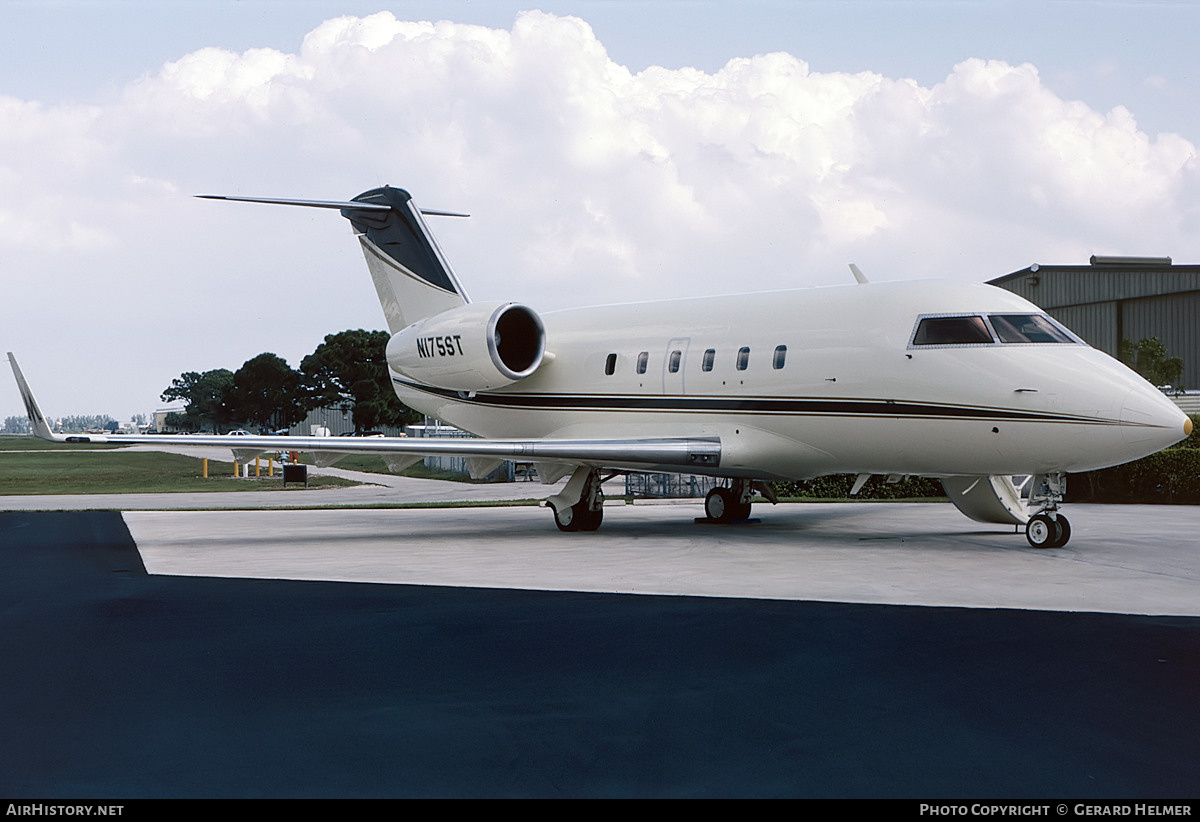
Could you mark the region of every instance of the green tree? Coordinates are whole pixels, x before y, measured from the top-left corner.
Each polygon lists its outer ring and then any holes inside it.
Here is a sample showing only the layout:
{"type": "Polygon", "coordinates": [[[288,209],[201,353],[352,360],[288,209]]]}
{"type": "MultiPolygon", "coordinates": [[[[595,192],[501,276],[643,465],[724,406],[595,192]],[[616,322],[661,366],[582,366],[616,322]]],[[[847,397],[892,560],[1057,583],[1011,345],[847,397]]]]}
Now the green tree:
{"type": "Polygon", "coordinates": [[[28,418],[23,416],[10,416],[5,419],[2,433],[9,434],[26,434],[30,433],[30,426],[28,418]]]}
{"type": "Polygon", "coordinates": [[[384,331],[367,331],[359,329],[327,335],[321,345],[301,362],[300,371],[304,378],[310,407],[331,406],[352,411],[356,431],[370,430],[385,425],[400,425],[420,421],[420,416],[400,402],[392,389],[384,351],[390,336],[384,331]]]}
{"type": "Polygon", "coordinates": [[[1155,386],[1173,386],[1180,389],[1179,381],[1183,370],[1182,358],[1169,356],[1166,346],[1155,336],[1141,340],[1135,344],[1131,340],[1122,339],[1119,348],[1119,359],[1155,386]]]}
{"type": "Polygon", "coordinates": [[[226,397],[231,417],[258,427],[274,429],[286,427],[305,418],[306,409],[301,374],[290,367],[284,359],[272,353],[263,353],[249,360],[233,375],[231,388],[226,397]]]}
{"type": "Polygon", "coordinates": [[[61,430],[65,433],[78,433],[101,430],[116,424],[112,417],[106,414],[98,415],[72,415],[61,417],[61,430]]]}
{"type": "Polygon", "coordinates": [[[167,414],[164,419],[164,427],[167,432],[176,432],[180,431],[194,433],[200,430],[200,420],[197,418],[190,417],[185,413],[172,412],[167,414]]]}
{"type": "Polygon", "coordinates": [[[163,401],[182,401],[186,403],[184,415],[189,422],[178,427],[188,430],[198,431],[209,427],[215,433],[228,426],[232,421],[228,400],[233,383],[233,372],[226,369],[215,369],[203,373],[195,372],[185,372],[166,389],[161,396],[163,401]]]}

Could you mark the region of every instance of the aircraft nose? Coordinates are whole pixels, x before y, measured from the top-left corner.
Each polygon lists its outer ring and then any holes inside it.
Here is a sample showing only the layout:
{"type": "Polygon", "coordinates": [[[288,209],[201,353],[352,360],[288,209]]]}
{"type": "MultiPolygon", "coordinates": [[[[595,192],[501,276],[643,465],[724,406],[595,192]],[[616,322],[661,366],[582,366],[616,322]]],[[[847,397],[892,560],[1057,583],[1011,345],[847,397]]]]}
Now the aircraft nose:
{"type": "Polygon", "coordinates": [[[1193,425],[1191,419],[1158,390],[1147,385],[1133,388],[1127,393],[1121,407],[1120,416],[1124,438],[1128,444],[1145,446],[1147,454],[1174,444],[1189,435],[1193,425]]]}

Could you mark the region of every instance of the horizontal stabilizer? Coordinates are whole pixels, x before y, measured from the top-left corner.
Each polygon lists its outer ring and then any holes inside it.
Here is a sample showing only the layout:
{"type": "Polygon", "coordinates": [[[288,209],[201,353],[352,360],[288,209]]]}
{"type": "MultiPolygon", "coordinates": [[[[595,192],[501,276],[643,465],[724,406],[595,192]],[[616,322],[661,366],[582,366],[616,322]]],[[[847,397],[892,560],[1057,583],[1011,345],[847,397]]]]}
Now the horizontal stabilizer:
{"type": "MultiPolygon", "coordinates": [[[[387,204],[356,201],[338,201],[250,197],[223,195],[194,195],[198,198],[206,199],[308,207],[343,210],[385,212],[391,210],[392,206],[387,204]]],[[[427,209],[420,209],[422,214],[436,216],[469,217],[469,214],[439,210],[427,209]]]]}
{"type": "Polygon", "coordinates": [[[418,208],[406,190],[385,186],[364,192],[350,200],[291,199],[226,195],[195,195],[203,199],[318,208],[338,211],[351,225],[360,242],[391,334],[395,334],[414,323],[471,302],[424,221],[424,215],[465,217],[470,215],[453,212],[418,208]]]}

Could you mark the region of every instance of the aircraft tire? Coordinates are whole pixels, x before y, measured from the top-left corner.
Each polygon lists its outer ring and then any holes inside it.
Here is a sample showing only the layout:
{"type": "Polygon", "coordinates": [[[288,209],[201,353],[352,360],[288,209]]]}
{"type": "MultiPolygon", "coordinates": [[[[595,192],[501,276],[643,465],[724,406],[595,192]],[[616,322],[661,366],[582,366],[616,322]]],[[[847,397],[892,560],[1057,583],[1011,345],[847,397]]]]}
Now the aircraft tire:
{"type": "MultiPolygon", "coordinates": [[[[1038,514],[1030,518],[1026,526],[1026,537],[1028,542],[1032,547],[1040,549],[1058,547],[1058,541],[1064,530],[1055,521],[1045,514],[1038,514]]],[[[1069,528],[1066,533],[1069,535],[1069,528]]]]}
{"type": "Polygon", "coordinates": [[[603,517],[603,509],[599,508],[593,511],[587,509],[583,503],[579,503],[566,509],[561,512],[555,511],[555,521],[559,530],[566,532],[595,531],[600,527],[603,517]]]}
{"type": "Polygon", "coordinates": [[[724,487],[718,487],[712,489],[705,497],[705,515],[711,521],[719,523],[731,522],[735,507],[730,490],[724,487]]]}
{"type": "Polygon", "coordinates": [[[603,518],[603,507],[592,510],[576,511],[576,518],[579,522],[579,531],[596,531],[601,525],[603,518]]]}
{"type": "Polygon", "coordinates": [[[1069,539],[1071,534],[1071,528],[1068,519],[1060,514],[1056,520],[1057,534],[1054,543],[1051,547],[1061,547],[1065,545],[1069,539]]]}
{"type": "Polygon", "coordinates": [[[578,517],[575,516],[576,512],[576,506],[572,506],[563,509],[561,512],[555,509],[554,516],[556,525],[560,531],[567,532],[575,532],[580,530],[580,523],[578,517]]]}

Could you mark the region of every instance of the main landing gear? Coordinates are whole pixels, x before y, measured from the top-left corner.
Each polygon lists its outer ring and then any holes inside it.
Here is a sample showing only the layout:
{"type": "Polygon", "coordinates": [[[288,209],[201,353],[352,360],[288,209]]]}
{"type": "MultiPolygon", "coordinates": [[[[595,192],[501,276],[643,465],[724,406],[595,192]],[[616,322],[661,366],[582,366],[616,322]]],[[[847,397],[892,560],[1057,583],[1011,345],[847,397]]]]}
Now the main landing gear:
{"type": "Polygon", "coordinates": [[[705,512],[707,519],[718,524],[748,519],[751,512],[752,484],[750,480],[734,479],[731,487],[716,487],[709,492],[705,499],[705,512]]]}
{"type": "Polygon", "coordinates": [[[584,466],[577,469],[562,491],[548,499],[547,503],[553,510],[557,527],[563,532],[595,531],[600,527],[603,517],[603,503],[604,499],[601,487],[603,481],[598,470],[584,466]]]}
{"type": "Polygon", "coordinates": [[[1033,548],[1057,548],[1066,544],[1071,534],[1071,527],[1066,517],[1057,512],[1065,491],[1065,474],[1060,473],[1035,475],[1031,480],[1032,484],[1029,497],[1029,507],[1040,512],[1030,517],[1026,525],[1026,539],[1033,548]]]}

